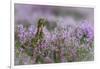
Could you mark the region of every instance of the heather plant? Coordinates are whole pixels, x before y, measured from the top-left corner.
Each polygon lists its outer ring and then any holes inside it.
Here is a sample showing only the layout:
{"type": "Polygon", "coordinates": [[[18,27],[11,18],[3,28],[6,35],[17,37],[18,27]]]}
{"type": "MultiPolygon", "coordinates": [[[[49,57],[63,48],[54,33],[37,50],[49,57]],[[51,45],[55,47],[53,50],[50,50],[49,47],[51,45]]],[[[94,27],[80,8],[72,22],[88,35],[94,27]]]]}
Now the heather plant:
{"type": "Polygon", "coordinates": [[[47,19],[41,18],[37,21],[37,27],[33,26],[35,25],[31,25],[27,27],[23,26],[25,25],[20,24],[16,26],[15,35],[15,62],[17,65],[22,64],[33,64],[50,63],[56,63],[65,62],[69,62],[84,61],[93,60],[94,54],[94,30],[92,24],[87,21],[82,21],[78,24],[67,24],[66,26],[62,27],[56,27],[53,31],[49,31],[46,27],[47,24],[49,23],[47,19]]]}

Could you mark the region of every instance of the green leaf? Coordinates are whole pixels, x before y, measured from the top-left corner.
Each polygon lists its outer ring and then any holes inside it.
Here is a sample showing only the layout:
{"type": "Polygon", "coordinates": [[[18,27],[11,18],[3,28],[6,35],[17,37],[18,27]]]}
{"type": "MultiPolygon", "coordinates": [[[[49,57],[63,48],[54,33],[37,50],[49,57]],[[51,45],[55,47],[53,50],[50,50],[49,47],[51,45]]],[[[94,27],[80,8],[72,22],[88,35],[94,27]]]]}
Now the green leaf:
{"type": "Polygon", "coordinates": [[[60,61],[60,54],[56,52],[54,52],[54,61],[55,63],[59,63],[60,61]]]}
{"type": "Polygon", "coordinates": [[[37,56],[36,62],[39,63],[44,63],[43,58],[42,56],[37,56]]]}
{"type": "Polygon", "coordinates": [[[20,42],[17,41],[15,45],[18,50],[20,47],[20,42]]]}
{"type": "Polygon", "coordinates": [[[25,50],[28,56],[33,56],[33,52],[32,49],[27,49],[25,50]]]}
{"type": "Polygon", "coordinates": [[[81,61],[82,60],[87,56],[88,52],[85,48],[78,48],[77,50],[78,60],[81,61]]]}

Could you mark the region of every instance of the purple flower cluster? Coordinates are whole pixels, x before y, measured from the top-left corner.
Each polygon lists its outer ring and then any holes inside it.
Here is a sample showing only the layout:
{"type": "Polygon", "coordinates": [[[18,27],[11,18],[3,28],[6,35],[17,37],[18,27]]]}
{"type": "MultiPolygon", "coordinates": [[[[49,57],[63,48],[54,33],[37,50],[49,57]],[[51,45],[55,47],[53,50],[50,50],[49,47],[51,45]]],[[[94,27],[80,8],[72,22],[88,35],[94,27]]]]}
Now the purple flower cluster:
{"type": "Polygon", "coordinates": [[[24,25],[19,25],[18,28],[18,34],[19,40],[22,44],[25,43],[27,34],[26,35],[25,28],[22,26],[24,25]]]}
{"type": "Polygon", "coordinates": [[[36,30],[32,24],[28,29],[28,30],[25,28],[24,27],[21,23],[19,26],[18,24],[18,35],[20,43],[23,44],[27,41],[31,39],[35,36],[36,30]]]}
{"type": "Polygon", "coordinates": [[[94,33],[93,26],[89,23],[86,21],[82,21],[80,25],[79,23],[79,26],[76,28],[74,33],[75,33],[76,38],[80,39],[80,40],[84,38],[85,38],[87,42],[89,42],[93,41],[94,37],[94,33]]]}
{"type": "MultiPolygon", "coordinates": [[[[86,21],[82,21],[80,24],[76,24],[76,25],[75,27],[72,23],[71,25],[69,24],[65,27],[67,28],[62,28],[58,27],[54,29],[56,30],[50,31],[46,29],[48,28],[43,28],[43,32],[44,36],[42,42],[38,43],[36,47],[32,49],[34,54],[35,53],[37,53],[33,55],[36,56],[31,60],[30,58],[31,62],[34,58],[34,60],[38,60],[39,61],[34,61],[34,63],[50,63],[48,62],[52,63],[56,61],[63,62],[79,61],[87,60],[86,59],[88,56],[92,52],[87,49],[89,47],[91,46],[89,45],[93,46],[94,32],[93,27],[90,23],[86,21]],[[83,59],[83,56],[85,55],[86,58],[83,59]],[[85,44],[84,41],[87,43],[89,44],[85,44]],[[83,42],[83,44],[79,43],[82,42],[83,42]],[[37,58],[39,57],[39,59],[35,59],[37,58]],[[57,52],[54,51],[58,50],[57,51],[57,52]],[[83,55],[81,55],[82,53],[83,55]],[[87,45],[87,48],[86,47],[87,45]],[[55,54],[57,55],[54,55],[55,54]]],[[[34,37],[35,39],[35,37],[37,30],[34,25],[30,25],[28,28],[23,26],[24,25],[18,25],[18,35],[19,39],[18,40],[20,41],[21,45],[23,45],[28,42],[29,40],[31,44],[28,44],[30,48],[32,48],[31,46],[32,42],[31,42],[34,37]]]]}
{"type": "Polygon", "coordinates": [[[36,27],[35,29],[34,25],[31,25],[28,29],[29,34],[28,34],[30,38],[33,38],[34,37],[36,32],[36,27]]]}
{"type": "Polygon", "coordinates": [[[83,22],[82,23],[81,28],[83,29],[84,35],[85,33],[87,37],[87,41],[90,41],[94,39],[94,32],[93,27],[94,26],[90,25],[91,24],[86,21],[85,21],[83,22]]]}

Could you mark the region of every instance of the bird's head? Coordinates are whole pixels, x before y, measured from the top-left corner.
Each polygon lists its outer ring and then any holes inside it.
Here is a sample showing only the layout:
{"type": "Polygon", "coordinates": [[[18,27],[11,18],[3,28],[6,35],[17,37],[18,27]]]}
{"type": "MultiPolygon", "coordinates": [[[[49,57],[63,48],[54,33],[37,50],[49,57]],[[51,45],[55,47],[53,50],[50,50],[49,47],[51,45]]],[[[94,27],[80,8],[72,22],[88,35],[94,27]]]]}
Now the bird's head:
{"type": "Polygon", "coordinates": [[[42,28],[46,26],[48,22],[46,19],[40,18],[38,21],[38,28],[42,28]]]}

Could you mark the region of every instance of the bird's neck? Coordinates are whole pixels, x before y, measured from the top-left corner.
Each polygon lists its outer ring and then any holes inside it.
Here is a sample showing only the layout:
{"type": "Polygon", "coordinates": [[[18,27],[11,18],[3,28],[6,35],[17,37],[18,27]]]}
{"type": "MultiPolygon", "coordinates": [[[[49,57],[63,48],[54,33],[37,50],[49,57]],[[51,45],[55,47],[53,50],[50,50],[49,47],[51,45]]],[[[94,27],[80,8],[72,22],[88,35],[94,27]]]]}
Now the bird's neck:
{"type": "Polygon", "coordinates": [[[38,34],[43,33],[43,28],[41,27],[37,29],[37,34],[35,35],[40,35],[38,34]]]}

